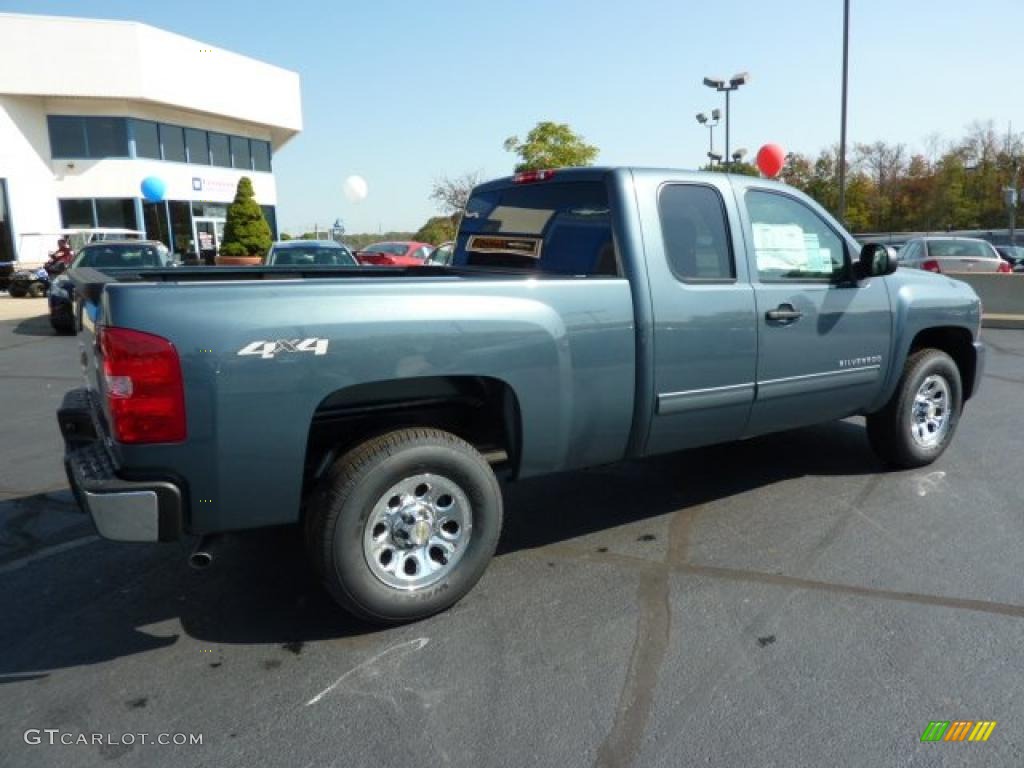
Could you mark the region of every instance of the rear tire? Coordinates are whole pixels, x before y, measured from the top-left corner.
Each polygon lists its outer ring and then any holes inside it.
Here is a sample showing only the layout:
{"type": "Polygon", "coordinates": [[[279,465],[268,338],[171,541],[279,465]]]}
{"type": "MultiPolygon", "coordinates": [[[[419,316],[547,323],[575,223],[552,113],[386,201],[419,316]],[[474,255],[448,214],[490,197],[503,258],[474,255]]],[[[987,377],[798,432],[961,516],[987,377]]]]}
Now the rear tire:
{"type": "Polygon", "coordinates": [[[903,374],[893,396],[883,409],[867,417],[867,433],[871,446],[878,456],[889,465],[900,468],[914,468],[931,464],[945,451],[952,439],[959,421],[962,408],[962,385],[958,367],[949,355],[937,349],[922,349],[910,356],[905,365],[903,374]]]}
{"type": "Polygon", "coordinates": [[[305,529],[313,565],[338,603],[356,616],[378,624],[392,624],[421,619],[450,607],[470,591],[482,575],[497,546],[502,524],[502,496],[496,477],[483,456],[459,437],[436,429],[416,428],[393,431],[357,446],[336,461],[309,504],[305,529]]]}
{"type": "Polygon", "coordinates": [[[8,289],[9,296],[13,298],[20,298],[25,297],[26,293],[26,287],[20,286],[11,285],[8,289]]]}
{"type": "Polygon", "coordinates": [[[46,286],[38,282],[34,282],[27,287],[27,295],[31,298],[41,298],[45,296],[47,292],[46,286]]]}

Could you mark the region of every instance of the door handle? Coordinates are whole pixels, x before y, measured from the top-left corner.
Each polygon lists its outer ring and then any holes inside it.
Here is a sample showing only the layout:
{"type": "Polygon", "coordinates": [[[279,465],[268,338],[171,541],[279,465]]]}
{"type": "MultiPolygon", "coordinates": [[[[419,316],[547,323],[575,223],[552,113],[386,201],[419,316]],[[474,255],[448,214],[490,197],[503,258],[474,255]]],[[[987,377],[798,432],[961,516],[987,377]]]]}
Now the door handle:
{"type": "Polygon", "coordinates": [[[770,310],[766,313],[766,317],[769,321],[785,323],[790,323],[795,321],[802,317],[803,313],[793,307],[793,305],[787,303],[779,305],[776,309],[770,310]]]}

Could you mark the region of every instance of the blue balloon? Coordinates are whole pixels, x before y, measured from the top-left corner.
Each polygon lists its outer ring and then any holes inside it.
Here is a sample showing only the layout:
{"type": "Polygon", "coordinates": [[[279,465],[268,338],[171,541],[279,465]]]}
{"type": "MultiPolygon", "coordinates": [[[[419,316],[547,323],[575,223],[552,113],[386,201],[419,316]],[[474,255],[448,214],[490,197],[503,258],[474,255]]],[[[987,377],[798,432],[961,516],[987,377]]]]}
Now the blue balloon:
{"type": "Polygon", "coordinates": [[[166,183],[160,178],[155,176],[145,177],[141,183],[141,192],[144,199],[148,202],[156,203],[164,200],[166,193],[166,183]]]}

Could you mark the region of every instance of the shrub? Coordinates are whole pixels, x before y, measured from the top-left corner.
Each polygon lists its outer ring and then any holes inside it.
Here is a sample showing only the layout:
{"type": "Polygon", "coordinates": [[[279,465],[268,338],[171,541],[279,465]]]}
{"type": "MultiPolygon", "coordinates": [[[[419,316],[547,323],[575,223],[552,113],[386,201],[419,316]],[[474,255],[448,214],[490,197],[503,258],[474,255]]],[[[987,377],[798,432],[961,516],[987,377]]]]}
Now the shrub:
{"type": "Polygon", "coordinates": [[[272,234],[268,223],[255,199],[251,179],[243,176],[239,181],[233,203],[228,208],[223,240],[221,245],[220,254],[227,256],[265,256],[272,243],[272,234]]]}

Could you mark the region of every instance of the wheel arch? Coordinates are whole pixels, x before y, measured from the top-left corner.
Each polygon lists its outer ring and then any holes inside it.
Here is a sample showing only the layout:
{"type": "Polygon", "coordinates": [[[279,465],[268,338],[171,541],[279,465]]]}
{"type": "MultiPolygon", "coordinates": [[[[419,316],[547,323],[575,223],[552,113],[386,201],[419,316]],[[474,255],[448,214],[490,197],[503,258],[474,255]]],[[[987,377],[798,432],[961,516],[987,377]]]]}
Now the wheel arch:
{"type": "Polygon", "coordinates": [[[949,355],[956,364],[961,378],[962,397],[964,402],[972,397],[977,363],[977,354],[973,345],[973,336],[968,329],[956,326],[943,326],[923,329],[914,336],[909,347],[908,356],[922,349],[931,348],[940,350],[949,355]]]}
{"type": "Polygon", "coordinates": [[[314,410],[308,429],[304,467],[304,493],[317,482],[332,462],[350,448],[385,432],[410,427],[431,427],[450,432],[467,441],[483,454],[499,473],[513,477],[518,473],[522,442],[522,421],[519,398],[509,382],[493,377],[460,375],[405,378],[362,383],[337,390],[326,395],[314,410]]]}

